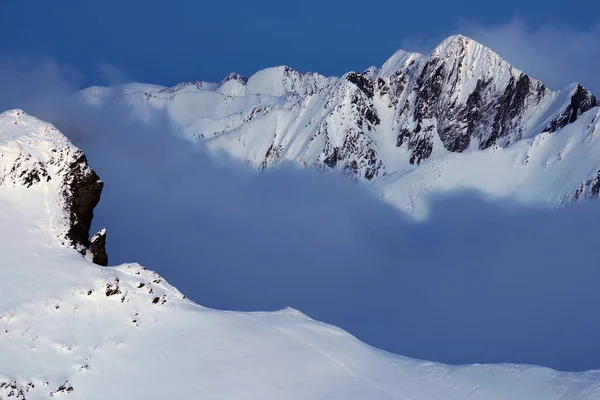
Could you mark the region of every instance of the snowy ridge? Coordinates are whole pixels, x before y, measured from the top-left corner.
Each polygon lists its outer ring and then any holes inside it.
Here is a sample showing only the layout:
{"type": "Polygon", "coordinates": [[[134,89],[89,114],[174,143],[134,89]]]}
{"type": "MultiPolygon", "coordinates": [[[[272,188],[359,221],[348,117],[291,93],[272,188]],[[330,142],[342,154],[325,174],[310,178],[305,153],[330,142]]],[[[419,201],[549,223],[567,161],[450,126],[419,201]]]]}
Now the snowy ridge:
{"type": "MultiPolygon", "coordinates": [[[[341,330],[315,321],[292,309],[271,313],[244,313],[219,311],[203,308],[190,301],[158,275],[136,264],[102,267],[91,263],[57,235],[68,228],[69,213],[61,204],[60,163],[49,163],[55,153],[78,152],[55,128],[19,111],[11,111],[0,116],[0,132],[4,157],[20,153],[30,154],[43,164],[51,179],[41,179],[27,188],[29,178],[14,185],[12,174],[0,186],[0,266],[2,272],[0,306],[0,398],[25,400],[63,397],[72,399],[191,398],[238,399],[397,399],[410,400],[465,399],[600,399],[600,371],[564,373],[541,367],[516,365],[476,365],[455,367],[397,356],[373,349],[341,330]]],[[[1,162],[5,172],[12,169],[6,160],[1,162]]]]}
{"type": "MultiPolygon", "coordinates": [[[[488,148],[510,159],[514,153],[513,145],[521,148],[543,132],[560,133],[588,113],[595,114],[600,101],[579,84],[571,85],[561,91],[551,91],[540,82],[513,67],[490,49],[464,36],[449,37],[428,55],[399,51],[380,67],[329,78],[313,73],[302,74],[286,66],[265,69],[248,78],[233,73],[219,83],[193,82],[167,88],[154,85],[130,84],[113,88],[91,87],[79,93],[70,106],[103,113],[105,108],[125,110],[135,118],[149,123],[159,114],[168,120],[182,138],[192,142],[203,141],[214,150],[224,151],[260,169],[267,168],[282,161],[290,161],[305,166],[336,169],[385,193],[387,198],[407,211],[413,211],[415,207],[405,207],[406,200],[386,195],[397,186],[391,176],[425,183],[412,183],[411,201],[422,202],[419,186],[436,189],[435,181],[440,175],[425,175],[431,169],[420,167],[431,162],[442,164],[451,159],[457,170],[475,168],[468,163],[480,157],[476,153],[490,154],[488,148]]],[[[599,162],[592,170],[575,167],[578,172],[570,175],[568,182],[559,182],[558,194],[534,199],[557,207],[574,197],[578,187],[594,179],[600,166],[599,162]]],[[[476,165],[485,177],[485,186],[473,181],[465,185],[490,193],[488,187],[508,185],[495,169],[498,165],[484,161],[476,165]]],[[[544,170],[532,174],[513,174],[510,193],[535,185],[540,176],[549,176],[544,170]]],[[[447,168],[444,175],[449,182],[458,181],[462,173],[447,168]]],[[[580,190],[577,198],[594,196],[595,190],[580,190]]]]}
{"type": "Polygon", "coordinates": [[[57,217],[49,219],[47,231],[52,232],[56,240],[64,241],[81,252],[86,252],[90,244],[88,238],[94,207],[98,203],[103,184],[95,173],[88,167],[85,155],[54,127],[33,117],[26,115],[22,110],[14,110],[0,114],[0,186],[3,202],[20,202],[34,195],[43,198],[45,215],[57,217]],[[54,209],[63,210],[67,213],[58,212],[54,209]]]}

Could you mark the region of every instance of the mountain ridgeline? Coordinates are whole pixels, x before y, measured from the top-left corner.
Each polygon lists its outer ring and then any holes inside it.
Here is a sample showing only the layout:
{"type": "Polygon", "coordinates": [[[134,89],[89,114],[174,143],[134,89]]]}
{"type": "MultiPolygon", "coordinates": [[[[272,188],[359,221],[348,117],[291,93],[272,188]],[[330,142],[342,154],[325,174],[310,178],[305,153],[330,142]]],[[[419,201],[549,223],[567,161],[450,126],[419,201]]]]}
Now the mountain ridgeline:
{"type": "MultiPolygon", "coordinates": [[[[506,180],[512,184],[498,190],[503,194],[509,192],[532,198],[526,186],[542,180],[554,167],[554,157],[534,160],[531,156],[533,142],[541,135],[561,135],[564,130],[581,121],[582,116],[597,113],[600,101],[580,84],[572,84],[559,91],[549,90],[545,85],[513,67],[490,49],[463,35],[447,38],[428,55],[399,51],[378,68],[372,67],[362,72],[350,72],[340,77],[327,77],[311,72],[303,74],[287,66],[264,69],[247,78],[234,73],[218,83],[200,82],[183,83],[171,88],[144,84],[128,84],[117,88],[91,87],[78,94],[75,104],[110,104],[142,118],[155,114],[164,115],[181,136],[192,142],[203,141],[211,148],[225,151],[259,169],[264,169],[285,160],[305,166],[336,169],[383,192],[385,198],[404,209],[413,210],[406,197],[417,198],[427,191],[455,182],[467,187],[488,191],[495,187],[493,170],[488,173],[489,185],[482,185],[480,177],[459,175],[457,171],[495,168],[491,155],[484,157],[488,160],[473,167],[473,153],[491,154],[496,152],[520,161],[512,164],[506,180]],[[422,165],[434,164],[436,169],[426,176],[422,165]],[[410,188],[410,193],[396,190],[398,185],[410,188]],[[442,164],[453,165],[440,171],[442,164]],[[520,179],[529,176],[527,184],[520,179]],[[445,182],[436,182],[442,176],[445,182]]],[[[600,170],[599,155],[580,143],[579,157],[591,157],[590,163],[554,185],[561,185],[561,191],[538,190],[536,200],[559,205],[597,194],[593,187],[600,170]]],[[[575,129],[593,135],[598,122],[594,116],[575,129]]],[[[552,151],[563,152],[564,139],[550,139],[552,151]]]]}

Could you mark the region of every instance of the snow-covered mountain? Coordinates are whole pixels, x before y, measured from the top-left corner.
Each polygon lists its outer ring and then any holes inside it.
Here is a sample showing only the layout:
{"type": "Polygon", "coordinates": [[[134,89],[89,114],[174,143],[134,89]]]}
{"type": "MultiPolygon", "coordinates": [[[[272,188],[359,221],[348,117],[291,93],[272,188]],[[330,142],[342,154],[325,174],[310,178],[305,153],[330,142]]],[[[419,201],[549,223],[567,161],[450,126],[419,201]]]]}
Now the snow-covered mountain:
{"type": "Polygon", "coordinates": [[[399,51],[380,67],[329,78],[313,73],[302,74],[286,66],[265,69],[248,78],[233,73],[219,83],[197,82],[180,84],[170,88],[145,84],[130,84],[114,88],[92,87],[81,92],[69,108],[83,107],[87,110],[121,110],[142,121],[151,122],[159,115],[185,139],[194,142],[202,140],[215,150],[222,150],[261,169],[288,160],[302,165],[338,169],[383,193],[384,197],[401,208],[418,214],[424,211],[424,194],[460,188],[476,189],[491,195],[511,195],[521,200],[560,205],[582,198],[597,196],[600,185],[600,155],[597,149],[600,101],[581,85],[573,84],[560,91],[551,91],[540,82],[511,66],[493,51],[461,35],[448,38],[427,55],[399,51]]]}
{"type": "Polygon", "coordinates": [[[450,366],[400,357],[371,348],[340,329],[312,320],[291,308],[272,313],[247,313],[216,311],[196,305],[156,274],[136,264],[103,267],[91,262],[99,256],[87,253],[89,220],[102,188],[99,179],[86,164],[84,155],[51,125],[15,110],[0,115],[0,221],[0,293],[0,398],[24,400],[62,397],[76,399],[154,399],[177,398],[234,399],[466,399],[600,399],[600,371],[565,373],[541,367],[518,365],[486,365],[450,366]]]}
{"type": "Polygon", "coordinates": [[[39,212],[44,218],[35,220],[43,225],[34,228],[55,231],[55,240],[74,248],[84,255],[88,255],[96,264],[107,265],[107,258],[105,248],[105,230],[100,232],[89,239],[89,233],[93,216],[93,209],[99,202],[103,184],[96,173],[88,167],[86,156],[54,127],[28,116],[21,110],[14,110],[0,115],[0,184],[6,196],[4,200],[26,209],[28,213],[39,212]],[[29,210],[28,202],[31,196],[44,199],[43,208],[29,210]],[[52,206],[60,211],[51,210],[52,206]]]}

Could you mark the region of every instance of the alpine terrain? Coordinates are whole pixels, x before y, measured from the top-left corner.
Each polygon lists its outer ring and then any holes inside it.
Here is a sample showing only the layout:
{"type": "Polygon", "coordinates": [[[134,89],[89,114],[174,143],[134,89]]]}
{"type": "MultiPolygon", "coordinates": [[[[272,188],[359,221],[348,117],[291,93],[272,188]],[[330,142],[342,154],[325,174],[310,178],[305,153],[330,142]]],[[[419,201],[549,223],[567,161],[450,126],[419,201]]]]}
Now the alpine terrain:
{"type": "MultiPolygon", "coordinates": [[[[0,113],[0,400],[69,399],[248,399],[275,400],[292,399],[507,400],[600,400],[600,371],[562,372],[539,366],[509,364],[452,366],[394,355],[366,345],[343,330],[311,319],[292,308],[270,313],[218,311],[195,304],[157,274],[135,263],[110,266],[105,246],[107,231],[90,232],[94,208],[100,201],[104,183],[88,164],[85,154],[54,126],[18,109],[0,113]]],[[[146,84],[88,88],[70,97],[55,125],[84,131],[94,116],[119,119],[124,115],[145,123],[167,123],[182,138],[193,143],[202,141],[214,151],[224,151],[260,170],[288,161],[304,166],[337,170],[380,193],[388,201],[418,217],[425,213],[428,194],[465,188],[556,207],[583,199],[597,197],[600,191],[600,102],[578,83],[556,92],[511,66],[491,50],[461,35],[446,39],[429,56],[399,51],[380,67],[329,78],[313,73],[302,74],[288,67],[269,68],[247,78],[233,73],[220,83],[193,82],[169,88],[146,84]]]]}
{"type": "Polygon", "coordinates": [[[200,82],[184,83],[169,88],[146,84],[129,84],[117,87],[90,87],[75,96],[59,124],[72,125],[72,110],[82,109],[115,118],[109,110],[121,110],[133,118],[146,122],[165,120],[183,138],[191,142],[203,141],[212,149],[226,152],[260,169],[268,168],[283,161],[291,161],[301,165],[340,170],[352,178],[373,188],[391,203],[418,216],[426,212],[425,195],[448,190],[473,189],[494,196],[510,196],[520,201],[559,206],[585,198],[597,197],[600,190],[600,150],[596,129],[600,124],[598,99],[580,84],[573,84],[559,91],[551,91],[541,82],[514,68],[493,51],[466,37],[458,35],[446,39],[428,55],[399,51],[380,67],[329,78],[315,73],[303,74],[285,66],[261,70],[249,78],[233,73],[218,83],[200,82]]]}
{"type": "Polygon", "coordinates": [[[564,373],[541,367],[517,365],[475,365],[454,367],[392,355],[369,347],[340,329],[313,320],[292,309],[271,313],[248,313],[217,311],[196,305],[156,274],[134,263],[104,268],[107,259],[102,247],[105,230],[88,240],[89,222],[103,186],[100,179],[88,166],[84,155],[51,125],[15,109],[0,115],[0,270],[0,398],[21,400],[54,398],[89,399],[134,399],[196,398],[219,399],[445,399],[600,399],[600,371],[564,373]]]}

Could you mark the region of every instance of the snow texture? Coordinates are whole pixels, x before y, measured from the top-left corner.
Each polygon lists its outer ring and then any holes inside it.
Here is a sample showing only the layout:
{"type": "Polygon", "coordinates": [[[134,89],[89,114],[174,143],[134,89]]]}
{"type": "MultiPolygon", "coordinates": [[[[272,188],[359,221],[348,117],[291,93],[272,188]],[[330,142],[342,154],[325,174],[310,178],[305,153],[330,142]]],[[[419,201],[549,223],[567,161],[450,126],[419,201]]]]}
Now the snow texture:
{"type": "Polygon", "coordinates": [[[0,293],[0,398],[25,400],[50,398],[119,399],[209,398],[214,399],[452,399],[600,399],[600,372],[563,373],[541,367],[518,365],[474,365],[455,367],[400,357],[371,348],[339,329],[313,320],[292,309],[271,313],[244,313],[212,310],[195,305],[158,275],[136,264],[102,267],[88,261],[62,239],[69,225],[68,215],[63,206],[63,192],[57,184],[62,170],[57,166],[36,169],[40,178],[34,185],[10,173],[20,154],[27,154],[30,165],[46,165],[54,153],[65,149],[77,151],[54,127],[18,111],[0,114],[3,179],[0,189],[0,293]]]}

